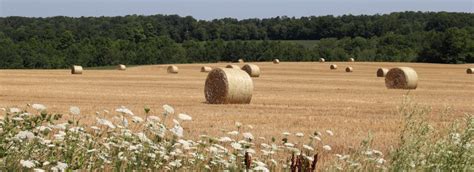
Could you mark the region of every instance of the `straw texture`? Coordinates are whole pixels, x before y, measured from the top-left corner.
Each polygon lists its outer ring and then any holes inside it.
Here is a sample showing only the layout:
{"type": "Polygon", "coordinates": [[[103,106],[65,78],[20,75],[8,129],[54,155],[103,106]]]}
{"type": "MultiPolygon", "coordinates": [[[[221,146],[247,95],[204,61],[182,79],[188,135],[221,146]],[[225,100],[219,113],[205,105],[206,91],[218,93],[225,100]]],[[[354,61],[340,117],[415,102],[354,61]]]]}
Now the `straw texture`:
{"type": "Polygon", "coordinates": [[[348,72],[353,72],[353,67],[347,66],[349,67],[346,67],[345,71],[348,72]]]}
{"type": "Polygon", "coordinates": [[[335,64],[331,64],[330,67],[330,69],[334,70],[337,69],[337,65],[335,64]]]}
{"type": "Polygon", "coordinates": [[[260,75],[260,69],[257,65],[251,64],[247,64],[243,66],[242,69],[242,70],[246,72],[252,77],[259,77],[260,75]]]}
{"type": "Polygon", "coordinates": [[[177,66],[173,65],[169,66],[168,65],[167,72],[170,73],[177,74],[179,70],[177,66]]]}
{"type": "Polygon", "coordinates": [[[253,89],[253,82],[251,78],[245,71],[241,70],[232,69],[226,68],[215,68],[209,73],[205,82],[205,87],[204,91],[205,97],[208,103],[213,104],[249,104],[251,101],[253,89]]]}
{"type": "Polygon", "coordinates": [[[378,68],[377,73],[377,77],[385,77],[389,70],[386,68],[378,68]]]}
{"type": "Polygon", "coordinates": [[[399,68],[394,68],[390,69],[385,77],[385,84],[387,88],[392,89],[416,89],[417,87],[418,76],[416,72],[413,68],[407,67],[397,67],[399,68]]]}
{"type": "Polygon", "coordinates": [[[83,67],[81,66],[74,65],[72,66],[71,67],[71,74],[82,74],[83,72],[83,67]]]}

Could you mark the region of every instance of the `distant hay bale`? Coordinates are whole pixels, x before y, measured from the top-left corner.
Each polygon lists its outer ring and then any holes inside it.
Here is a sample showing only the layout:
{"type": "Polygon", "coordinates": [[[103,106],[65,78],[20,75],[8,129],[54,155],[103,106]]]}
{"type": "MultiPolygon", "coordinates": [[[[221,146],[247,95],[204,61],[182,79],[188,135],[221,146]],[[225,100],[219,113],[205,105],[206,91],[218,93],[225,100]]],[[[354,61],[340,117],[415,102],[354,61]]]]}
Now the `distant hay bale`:
{"type": "Polygon", "coordinates": [[[247,64],[243,66],[242,69],[242,70],[246,72],[252,77],[259,77],[260,75],[260,69],[257,65],[251,64],[247,64]]]}
{"type": "Polygon", "coordinates": [[[210,67],[206,66],[202,66],[201,68],[201,72],[209,72],[213,69],[210,67]]]}
{"type": "Polygon", "coordinates": [[[227,65],[226,68],[239,69],[241,68],[237,65],[227,65]]]}
{"type": "Polygon", "coordinates": [[[331,64],[330,67],[331,70],[333,70],[337,69],[337,65],[335,64],[331,64]]]}
{"type": "Polygon", "coordinates": [[[126,70],[126,66],[122,64],[118,64],[120,65],[117,65],[117,69],[120,70],[126,70]]]}
{"type": "Polygon", "coordinates": [[[325,59],[324,58],[320,58],[319,61],[319,62],[324,63],[325,61],[325,59]]]}
{"type": "Polygon", "coordinates": [[[177,66],[173,65],[169,66],[168,65],[167,72],[170,73],[177,74],[179,70],[177,66]]]}
{"type": "Polygon", "coordinates": [[[249,104],[251,100],[252,96],[253,88],[253,82],[251,78],[245,71],[241,70],[237,70],[225,68],[215,68],[209,73],[205,82],[205,89],[204,91],[207,102],[211,104],[249,104]]]}
{"type": "Polygon", "coordinates": [[[244,63],[244,60],[242,59],[238,59],[239,64],[240,63],[244,63]]]}
{"type": "Polygon", "coordinates": [[[273,59],[273,63],[275,64],[279,64],[280,63],[279,59],[273,59]]]}
{"type": "Polygon", "coordinates": [[[377,73],[377,77],[385,77],[389,70],[386,68],[378,68],[377,73]]]}
{"type": "Polygon", "coordinates": [[[349,58],[349,62],[355,62],[355,59],[353,58],[349,58]]]}
{"type": "Polygon", "coordinates": [[[387,88],[392,89],[415,89],[417,88],[418,76],[416,72],[413,68],[407,67],[399,67],[397,68],[393,68],[389,70],[385,77],[385,84],[387,88]]]}
{"type": "Polygon", "coordinates": [[[474,68],[468,68],[466,71],[467,74],[473,74],[474,72],[474,68]]]}
{"type": "Polygon", "coordinates": [[[82,74],[83,72],[83,67],[82,66],[74,65],[72,66],[71,67],[71,74],[82,74]]]}
{"type": "Polygon", "coordinates": [[[349,66],[347,67],[346,67],[345,71],[348,72],[353,72],[353,68],[349,66]]]}

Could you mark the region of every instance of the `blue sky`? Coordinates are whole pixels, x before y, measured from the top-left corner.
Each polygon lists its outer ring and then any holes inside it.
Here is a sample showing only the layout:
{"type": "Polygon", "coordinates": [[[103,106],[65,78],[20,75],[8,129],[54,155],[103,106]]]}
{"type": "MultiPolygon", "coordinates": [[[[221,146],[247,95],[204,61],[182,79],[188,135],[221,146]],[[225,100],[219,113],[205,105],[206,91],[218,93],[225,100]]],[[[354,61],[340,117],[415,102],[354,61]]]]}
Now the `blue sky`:
{"type": "Polygon", "coordinates": [[[196,18],[209,20],[217,18],[230,17],[241,19],[248,18],[260,18],[286,15],[292,17],[309,16],[353,14],[366,14],[387,13],[399,11],[431,11],[474,12],[474,0],[0,0],[0,16],[25,16],[44,17],[61,15],[78,17],[81,16],[112,16],[134,14],[144,15],[159,14],[177,14],[183,16],[191,15],[196,18]]]}

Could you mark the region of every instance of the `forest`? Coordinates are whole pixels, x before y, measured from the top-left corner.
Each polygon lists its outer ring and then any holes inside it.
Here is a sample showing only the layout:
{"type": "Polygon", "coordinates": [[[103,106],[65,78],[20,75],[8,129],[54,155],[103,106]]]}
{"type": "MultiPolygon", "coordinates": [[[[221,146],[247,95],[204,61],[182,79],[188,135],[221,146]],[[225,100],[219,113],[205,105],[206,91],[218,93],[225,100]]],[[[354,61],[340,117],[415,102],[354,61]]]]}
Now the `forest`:
{"type": "Polygon", "coordinates": [[[235,61],[240,58],[250,61],[268,61],[274,58],[278,58],[283,61],[315,61],[321,57],[329,61],[341,61],[352,57],[360,61],[424,62],[433,63],[474,63],[474,13],[428,12],[412,12],[406,11],[387,14],[367,15],[359,15],[292,17],[281,16],[272,18],[239,20],[231,18],[208,20],[198,20],[190,16],[183,17],[176,15],[156,15],[146,16],[134,15],[111,17],[67,17],[61,16],[44,18],[22,17],[13,16],[0,18],[0,68],[10,68],[14,69],[31,68],[45,69],[66,68],[73,64],[82,65],[86,67],[106,66],[120,64],[135,65],[152,64],[210,62],[225,61],[235,61]],[[307,46],[299,44],[297,40],[315,40],[314,44],[307,46]]]}

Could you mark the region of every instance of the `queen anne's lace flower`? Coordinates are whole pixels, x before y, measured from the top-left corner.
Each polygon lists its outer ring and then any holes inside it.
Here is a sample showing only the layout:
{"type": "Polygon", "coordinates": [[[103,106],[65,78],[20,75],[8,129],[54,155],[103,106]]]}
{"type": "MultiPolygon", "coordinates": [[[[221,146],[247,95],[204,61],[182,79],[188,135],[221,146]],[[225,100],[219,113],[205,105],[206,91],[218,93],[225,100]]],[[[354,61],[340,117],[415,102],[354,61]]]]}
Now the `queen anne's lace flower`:
{"type": "Polygon", "coordinates": [[[32,107],[33,108],[37,110],[38,111],[42,111],[46,110],[46,106],[45,106],[41,104],[33,104],[32,107]]]}
{"type": "Polygon", "coordinates": [[[34,162],[35,161],[29,160],[20,160],[20,163],[23,167],[28,168],[32,168],[36,166],[34,162]]]}
{"type": "Polygon", "coordinates": [[[163,105],[164,113],[164,115],[173,115],[175,111],[174,112],[174,108],[169,105],[163,105]]]}
{"type": "Polygon", "coordinates": [[[121,108],[116,109],[116,113],[117,112],[124,114],[127,114],[131,116],[134,116],[134,113],[130,110],[124,106],[119,107],[121,108]]]}
{"type": "Polygon", "coordinates": [[[186,114],[180,113],[178,116],[179,119],[183,121],[191,121],[192,119],[192,117],[186,114]]]}
{"type": "Polygon", "coordinates": [[[72,115],[80,115],[80,109],[78,107],[74,106],[72,106],[72,108],[71,106],[69,110],[72,115]]]}
{"type": "Polygon", "coordinates": [[[15,135],[15,138],[22,140],[30,140],[35,138],[35,136],[32,132],[28,131],[20,131],[19,133],[15,135]]]}

